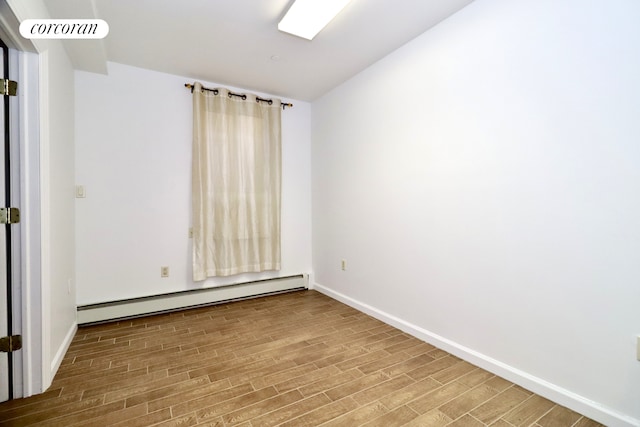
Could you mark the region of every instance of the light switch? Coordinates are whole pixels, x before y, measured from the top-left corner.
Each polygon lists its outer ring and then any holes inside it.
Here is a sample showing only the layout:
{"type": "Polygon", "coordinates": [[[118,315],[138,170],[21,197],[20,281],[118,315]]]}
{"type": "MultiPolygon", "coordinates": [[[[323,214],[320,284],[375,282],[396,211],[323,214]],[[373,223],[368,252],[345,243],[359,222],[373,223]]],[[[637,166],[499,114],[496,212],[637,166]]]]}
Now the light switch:
{"type": "Polygon", "coordinates": [[[85,198],[86,196],[85,187],[82,185],[77,185],[76,188],[76,198],[85,198]]]}

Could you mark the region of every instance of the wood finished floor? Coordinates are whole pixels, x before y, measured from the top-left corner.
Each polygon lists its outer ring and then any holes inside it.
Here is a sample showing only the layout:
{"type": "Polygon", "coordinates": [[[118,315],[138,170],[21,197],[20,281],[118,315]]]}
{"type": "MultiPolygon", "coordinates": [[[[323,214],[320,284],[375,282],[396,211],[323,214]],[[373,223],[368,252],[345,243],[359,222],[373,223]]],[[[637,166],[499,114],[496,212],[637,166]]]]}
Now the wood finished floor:
{"type": "Polygon", "coordinates": [[[80,328],[75,337],[49,390],[43,394],[0,404],[0,426],[231,426],[247,427],[278,426],[483,426],[588,427],[600,424],[547,400],[315,291],[296,292],[114,323],[80,328]]]}

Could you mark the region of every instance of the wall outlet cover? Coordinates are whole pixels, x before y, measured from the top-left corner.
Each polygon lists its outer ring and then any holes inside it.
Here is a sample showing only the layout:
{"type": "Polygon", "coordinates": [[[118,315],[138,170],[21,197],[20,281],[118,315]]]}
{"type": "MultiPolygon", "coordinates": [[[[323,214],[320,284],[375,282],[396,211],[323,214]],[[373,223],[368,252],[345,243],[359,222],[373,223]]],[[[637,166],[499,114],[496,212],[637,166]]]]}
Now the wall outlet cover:
{"type": "Polygon", "coordinates": [[[76,188],[76,198],[84,198],[86,197],[86,193],[85,188],[83,185],[77,185],[76,188]]]}

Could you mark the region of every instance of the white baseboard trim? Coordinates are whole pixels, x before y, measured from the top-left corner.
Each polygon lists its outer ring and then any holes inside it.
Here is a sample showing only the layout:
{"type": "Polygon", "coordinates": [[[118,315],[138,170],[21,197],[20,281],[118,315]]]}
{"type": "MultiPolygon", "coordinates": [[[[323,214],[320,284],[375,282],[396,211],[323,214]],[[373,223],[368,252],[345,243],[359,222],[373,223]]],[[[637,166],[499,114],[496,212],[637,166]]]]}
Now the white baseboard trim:
{"type": "Polygon", "coordinates": [[[53,379],[55,376],[69,348],[78,329],[78,325],[75,321],[71,326],[64,339],[60,347],[51,362],[51,373],[49,378],[53,379]]]}
{"type": "Polygon", "coordinates": [[[640,427],[640,420],[619,413],[598,403],[523,371],[503,363],[499,361],[406,321],[319,284],[314,282],[310,284],[310,288],[322,293],[403,331],[475,365],[559,404],[582,414],[610,427],[640,427]]]}
{"type": "Polygon", "coordinates": [[[209,288],[185,291],[139,298],[87,305],[78,307],[77,319],[80,325],[130,318],[153,314],[179,310],[229,301],[308,288],[307,274],[276,278],[209,288]]]}

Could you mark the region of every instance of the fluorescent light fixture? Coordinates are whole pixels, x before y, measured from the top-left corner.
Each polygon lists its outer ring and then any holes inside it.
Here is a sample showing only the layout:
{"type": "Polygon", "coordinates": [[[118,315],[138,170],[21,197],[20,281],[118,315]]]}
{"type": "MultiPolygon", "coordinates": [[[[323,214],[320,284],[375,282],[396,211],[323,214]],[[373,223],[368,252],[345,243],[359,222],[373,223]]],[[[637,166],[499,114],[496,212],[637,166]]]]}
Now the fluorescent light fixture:
{"type": "Polygon", "coordinates": [[[288,33],[310,40],[311,40],[352,0],[296,0],[289,9],[284,17],[278,25],[278,30],[288,33]]]}

